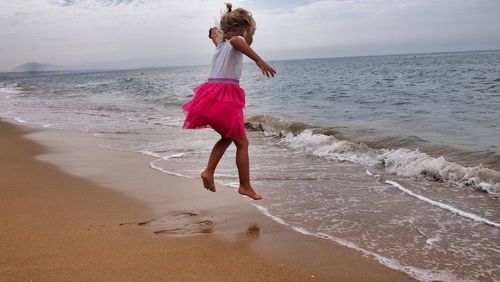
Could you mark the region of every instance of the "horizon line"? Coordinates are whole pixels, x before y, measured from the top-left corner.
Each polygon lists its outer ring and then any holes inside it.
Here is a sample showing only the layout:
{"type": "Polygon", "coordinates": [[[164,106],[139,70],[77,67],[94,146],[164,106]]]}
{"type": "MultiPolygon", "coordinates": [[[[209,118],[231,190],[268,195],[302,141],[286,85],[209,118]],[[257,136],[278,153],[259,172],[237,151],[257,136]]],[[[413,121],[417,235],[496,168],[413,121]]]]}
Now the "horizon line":
{"type": "MultiPolygon", "coordinates": [[[[30,71],[0,71],[0,73],[26,73],[33,72],[31,73],[48,72],[90,72],[128,70],[151,69],[197,66],[207,66],[207,64],[194,64],[153,66],[133,67],[127,67],[123,68],[117,67],[80,68],[72,68],[59,65],[55,65],[50,63],[33,61],[29,61],[11,69],[14,69],[25,64],[34,63],[51,65],[62,68],[68,68],[63,70],[52,70],[30,71]]],[[[298,58],[270,60],[267,61],[272,62],[291,61],[308,60],[337,59],[344,58],[378,57],[391,56],[400,56],[419,55],[442,54],[454,53],[477,52],[487,52],[500,51],[500,47],[499,49],[490,49],[468,50],[445,51],[408,53],[381,54],[359,55],[342,56],[322,57],[298,58]]],[[[137,60],[135,59],[124,59],[127,60],[137,60]]],[[[118,63],[121,61],[117,61],[114,63],[118,63]]]]}

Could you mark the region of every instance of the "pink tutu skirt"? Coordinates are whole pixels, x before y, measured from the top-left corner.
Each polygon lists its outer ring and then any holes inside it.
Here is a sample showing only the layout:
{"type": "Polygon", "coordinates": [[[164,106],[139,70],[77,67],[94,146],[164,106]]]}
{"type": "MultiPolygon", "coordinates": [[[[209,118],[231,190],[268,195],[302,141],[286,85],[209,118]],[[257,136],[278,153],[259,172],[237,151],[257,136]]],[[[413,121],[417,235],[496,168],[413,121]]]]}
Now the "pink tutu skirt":
{"type": "Polygon", "coordinates": [[[208,79],[210,80],[194,88],[195,96],[189,101],[183,105],[183,110],[186,117],[183,128],[189,129],[193,129],[210,127],[226,138],[233,139],[242,139],[246,138],[246,134],[244,126],[243,109],[245,105],[245,93],[244,89],[240,87],[237,80],[223,79],[208,79]]]}

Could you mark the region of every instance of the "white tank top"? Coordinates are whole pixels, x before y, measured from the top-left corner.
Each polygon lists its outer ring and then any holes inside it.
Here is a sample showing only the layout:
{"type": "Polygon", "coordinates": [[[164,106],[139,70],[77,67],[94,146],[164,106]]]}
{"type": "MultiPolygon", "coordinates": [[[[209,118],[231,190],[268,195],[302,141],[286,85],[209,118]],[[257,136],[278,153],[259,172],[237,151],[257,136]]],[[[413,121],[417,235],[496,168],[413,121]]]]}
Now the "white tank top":
{"type": "Polygon", "coordinates": [[[240,52],[234,49],[229,40],[227,40],[219,44],[216,48],[212,58],[211,64],[209,70],[208,79],[229,79],[240,80],[243,64],[243,54],[240,52]]]}

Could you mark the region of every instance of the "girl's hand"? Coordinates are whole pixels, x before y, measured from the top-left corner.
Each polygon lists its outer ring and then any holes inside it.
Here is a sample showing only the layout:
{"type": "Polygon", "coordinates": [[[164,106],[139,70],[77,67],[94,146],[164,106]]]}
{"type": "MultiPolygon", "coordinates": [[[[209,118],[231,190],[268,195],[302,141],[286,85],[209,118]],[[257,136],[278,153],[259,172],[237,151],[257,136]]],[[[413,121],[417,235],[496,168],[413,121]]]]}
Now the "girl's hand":
{"type": "Polygon", "coordinates": [[[274,77],[274,76],[276,73],[276,71],[269,65],[263,60],[262,59],[256,62],[257,66],[261,69],[263,75],[265,75],[268,77],[274,77]]]}

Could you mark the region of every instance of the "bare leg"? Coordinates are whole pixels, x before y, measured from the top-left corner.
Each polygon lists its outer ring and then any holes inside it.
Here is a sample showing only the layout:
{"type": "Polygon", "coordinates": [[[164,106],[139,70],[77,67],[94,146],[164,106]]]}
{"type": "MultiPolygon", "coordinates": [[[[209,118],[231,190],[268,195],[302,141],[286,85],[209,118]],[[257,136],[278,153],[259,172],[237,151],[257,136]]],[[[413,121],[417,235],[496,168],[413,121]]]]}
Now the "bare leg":
{"type": "Polygon", "coordinates": [[[228,139],[221,136],[221,138],[214,146],[211,152],[206,169],[201,173],[201,177],[203,181],[204,187],[209,190],[215,192],[216,190],[214,180],[214,173],[217,166],[220,160],[224,154],[226,150],[232,141],[228,139]]]}
{"type": "Polygon", "coordinates": [[[236,164],[238,169],[240,184],[238,191],[241,194],[249,197],[255,200],[259,200],[263,198],[256,193],[253,189],[250,184],[249,158],[248,151],[248,146],[249,144],[247,138],[240,140],[233,140],[237,148],[236,155],[236,164]]]}

